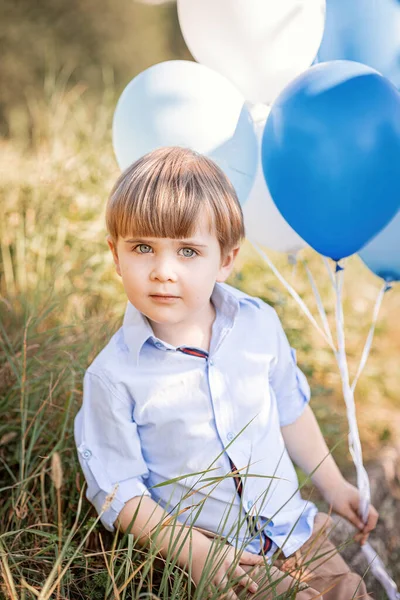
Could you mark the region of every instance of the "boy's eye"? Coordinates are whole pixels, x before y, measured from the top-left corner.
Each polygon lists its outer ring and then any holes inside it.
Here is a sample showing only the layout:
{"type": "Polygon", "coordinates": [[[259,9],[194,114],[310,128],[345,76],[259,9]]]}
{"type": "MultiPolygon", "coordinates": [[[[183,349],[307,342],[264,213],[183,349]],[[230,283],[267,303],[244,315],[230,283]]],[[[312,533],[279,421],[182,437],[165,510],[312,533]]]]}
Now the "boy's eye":
{"type": "Polygon", "coordinates": [[[180,252],[181,252],[183,256],[187,258],[191,258],[197,254],[194,249],[188,248],[182,248],[180,252]]]}
{"type": "Polygon", "coordinates": [[[151,252],[152,249],[151,246],[150,246],[146,244],[140,244],[135,247],[135,251],[136,251],[139,253],[147,253],[151,252]]]}

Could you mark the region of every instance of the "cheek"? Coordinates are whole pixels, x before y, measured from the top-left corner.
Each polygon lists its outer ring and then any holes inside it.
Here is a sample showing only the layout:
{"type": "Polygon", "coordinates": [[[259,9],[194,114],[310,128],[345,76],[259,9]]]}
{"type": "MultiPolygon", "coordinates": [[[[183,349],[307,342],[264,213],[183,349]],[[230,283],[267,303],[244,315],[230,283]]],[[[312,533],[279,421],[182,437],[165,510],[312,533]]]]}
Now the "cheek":
{"type": "Polygon", "coordinates": [[[191,297],[198,299],[202,299],[206,296],[211,296],[216,280],[217,273],[215,269],[214,269],[209,265],[193,268],[190,273],[185,279],[185,286],[188,293],[191,297]]]}
{"type": "Polygon", "coordinates": [[[145,273],[144,265],[142,265],[136,261],[131,257],[124,257],[120,262],[120,267],[121,275],[124,281],[129,285],[133,287],[141,281],[142,281],[145,273]]]}

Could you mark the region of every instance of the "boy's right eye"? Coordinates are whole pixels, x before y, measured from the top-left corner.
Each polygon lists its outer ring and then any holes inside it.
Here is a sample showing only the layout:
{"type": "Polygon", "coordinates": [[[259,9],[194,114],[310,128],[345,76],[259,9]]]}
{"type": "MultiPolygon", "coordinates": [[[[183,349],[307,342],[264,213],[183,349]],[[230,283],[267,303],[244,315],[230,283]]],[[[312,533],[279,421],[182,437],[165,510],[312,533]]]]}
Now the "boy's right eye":
{"type": "Polygon", "coordinates": [[[152,249],[151,246],[150,246],[146,244],[138,244],[134,249],[136,252],[144,254],[147,253],[151,252],[152,249]]]}

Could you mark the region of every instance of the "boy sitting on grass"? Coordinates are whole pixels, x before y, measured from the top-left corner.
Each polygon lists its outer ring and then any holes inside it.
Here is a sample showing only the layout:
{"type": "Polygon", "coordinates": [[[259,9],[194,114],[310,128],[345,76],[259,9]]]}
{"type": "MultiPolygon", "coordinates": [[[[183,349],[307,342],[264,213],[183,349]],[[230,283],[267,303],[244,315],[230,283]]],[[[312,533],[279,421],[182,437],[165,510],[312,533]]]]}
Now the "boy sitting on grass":
{"type": "Polygon", "coordinates": [[[287,597],[347,600],[368,597],[362,578],[350,570],[328,538],[332,520],[318,511],[313,503],[302,499],[292,460],[307,473],[332,508],[359,528],[358,541],[364,543],[377,523],[377,512],[371,505],[366,525],[359,519],[359,490],[345,481],[328,450],[309,404],[309,387],[297,364],[275,311],[270,306],[223,283],[231,272],[244,235],[243,214],[234,190],[221,170],[209,159],[183,148],[162,148],[139,159],[120,176],[110,196],[107,211],[108,243],[129,302],[123,325],[89,367],[85,376],[83,405],[75,420],[75,434],[79,458],[88,485],[87,498],[94,504],[105,527],[131,533],[141,545],[155,543],[162,556],[175,558],[177,564],[188,571],[196,586],[204,587],[203,599],[214,590],[216,597],[268,599],[287,592],[287,597]]]}

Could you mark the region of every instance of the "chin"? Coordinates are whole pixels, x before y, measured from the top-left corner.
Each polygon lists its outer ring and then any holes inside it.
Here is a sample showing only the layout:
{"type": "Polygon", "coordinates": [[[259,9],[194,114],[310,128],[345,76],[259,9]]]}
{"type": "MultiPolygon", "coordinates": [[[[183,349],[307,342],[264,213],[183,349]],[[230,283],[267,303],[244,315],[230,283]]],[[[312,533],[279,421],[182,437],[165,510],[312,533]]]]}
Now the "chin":
{"type": "Polygon", "coordinates": [[[169,314],[165,314],[166,311],[158,311],[156,312],[152,311],[144,312],[143,310],[143,314],[151,321],[161,325],[165,325],[178,323],[181,319],[175,315],[175,316],[169,314]]]}

